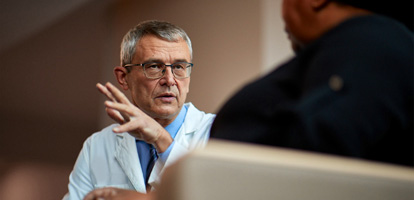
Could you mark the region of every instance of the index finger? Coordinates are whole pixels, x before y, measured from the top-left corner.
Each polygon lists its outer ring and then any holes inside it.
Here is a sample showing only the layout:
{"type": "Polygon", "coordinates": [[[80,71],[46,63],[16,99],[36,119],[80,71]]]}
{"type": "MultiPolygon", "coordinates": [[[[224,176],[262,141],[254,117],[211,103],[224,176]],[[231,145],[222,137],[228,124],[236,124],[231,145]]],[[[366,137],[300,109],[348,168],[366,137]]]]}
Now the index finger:
{"type": "Polygon", "coordinates": [[[109,81],[106,85],[106,87],[113,96],[117,101],[125,104],[131,104],[127,97],[126,97],[124,93],[123,93],[117,88],[112,84],[109,81]]]}
{"type": "Polygon", "coordinates": [[[96,86],[101,93],[105,95],[108,99],[114,102],[118,102],[117,101],[110,91],[104,86],[102,84],[98,83],[97,82],[96,86]]]}

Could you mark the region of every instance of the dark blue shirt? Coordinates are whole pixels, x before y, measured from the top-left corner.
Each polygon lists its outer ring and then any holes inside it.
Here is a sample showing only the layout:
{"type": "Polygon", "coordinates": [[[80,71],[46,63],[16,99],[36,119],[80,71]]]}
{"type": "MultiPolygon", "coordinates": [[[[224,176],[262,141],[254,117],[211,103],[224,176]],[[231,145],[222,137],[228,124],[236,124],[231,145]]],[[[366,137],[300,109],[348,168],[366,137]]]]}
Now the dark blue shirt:
{"type": "MultiPolygon", "coordinates": [[[[147,174],[147,168],[149,163],[150,157],[150,151],[151,145],[145,142],[140,140],[136,140],[137,151],[138,153],[139,159],[141,166],[142,172],[145,180],[147,180],[147,176],[149,176],[149,174],[147,174]]],[[[170,124],[166,127],[165,128],[169,133],[173,139],[174,139],[184,121],[187,111],[188,107],[184,105],[176,119],[170,124]]],[[[165,161],[169,154],[175,142],[174,140],[173,142],[165,152],[159,154],[160,158],[164,160],[165,161]]]]}

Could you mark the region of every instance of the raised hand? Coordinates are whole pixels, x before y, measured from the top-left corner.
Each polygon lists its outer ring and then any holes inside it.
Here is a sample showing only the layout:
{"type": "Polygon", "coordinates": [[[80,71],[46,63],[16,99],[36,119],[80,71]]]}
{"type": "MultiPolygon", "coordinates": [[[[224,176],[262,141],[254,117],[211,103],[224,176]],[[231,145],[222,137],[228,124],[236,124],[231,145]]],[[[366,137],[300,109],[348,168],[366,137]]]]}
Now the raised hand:
{"type": "Polygon", "coordinates": [[[154,145],[159,153],[164,152],[172,142],[172,139],[168,132],[156,121],[150,117],[137,107],[129,101],[127,97],[118,89],[110,83],[106,83],[105,86],[99,83],[98,82],[97,87],[101,93],[105,95],[108,99],[105,103],[107,112],[109,116],[121,125],[113,129],[114,132],[117,133],[127,132],[138,139],[154,145]]]}

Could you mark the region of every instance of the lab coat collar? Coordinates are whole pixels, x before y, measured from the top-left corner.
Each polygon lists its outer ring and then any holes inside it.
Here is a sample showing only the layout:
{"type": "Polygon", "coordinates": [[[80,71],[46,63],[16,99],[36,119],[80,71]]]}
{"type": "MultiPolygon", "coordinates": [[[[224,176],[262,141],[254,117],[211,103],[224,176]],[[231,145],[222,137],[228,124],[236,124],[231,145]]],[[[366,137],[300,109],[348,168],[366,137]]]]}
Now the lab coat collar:
{"type": "Polygon", "coordinates": [[[186,132],[183,134],[192,134],[196,132],[199,126],[199,124],[195,123],[184,123],[187,121],[197,122],[202,120],[203,115],[200,115],[199,110],[190,102],[187,103],[185,103],[185,106],[189,107],[188,108],[186,116],[183,124],[181,128],[182,130],[186,132]]]}

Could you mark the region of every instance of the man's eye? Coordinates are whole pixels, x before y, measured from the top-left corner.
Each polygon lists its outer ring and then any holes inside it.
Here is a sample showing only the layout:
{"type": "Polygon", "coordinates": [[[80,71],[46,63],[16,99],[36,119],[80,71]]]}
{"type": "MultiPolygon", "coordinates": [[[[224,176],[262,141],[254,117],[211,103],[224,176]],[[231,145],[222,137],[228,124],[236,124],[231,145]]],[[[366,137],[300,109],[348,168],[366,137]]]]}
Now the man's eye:
{"type": "Polygon", "coordinates": [[[180,70],[185,68],[186,67],[182,64],[176,64],[175,66],[174,64],[174,68],[180,70]]]}
{"type": "Polygon", "coordinates": [[[148,64],[147,66],[146,64],[146,68],[157,69],[161,68],[162,67],[158,64],[148,64]]]}

